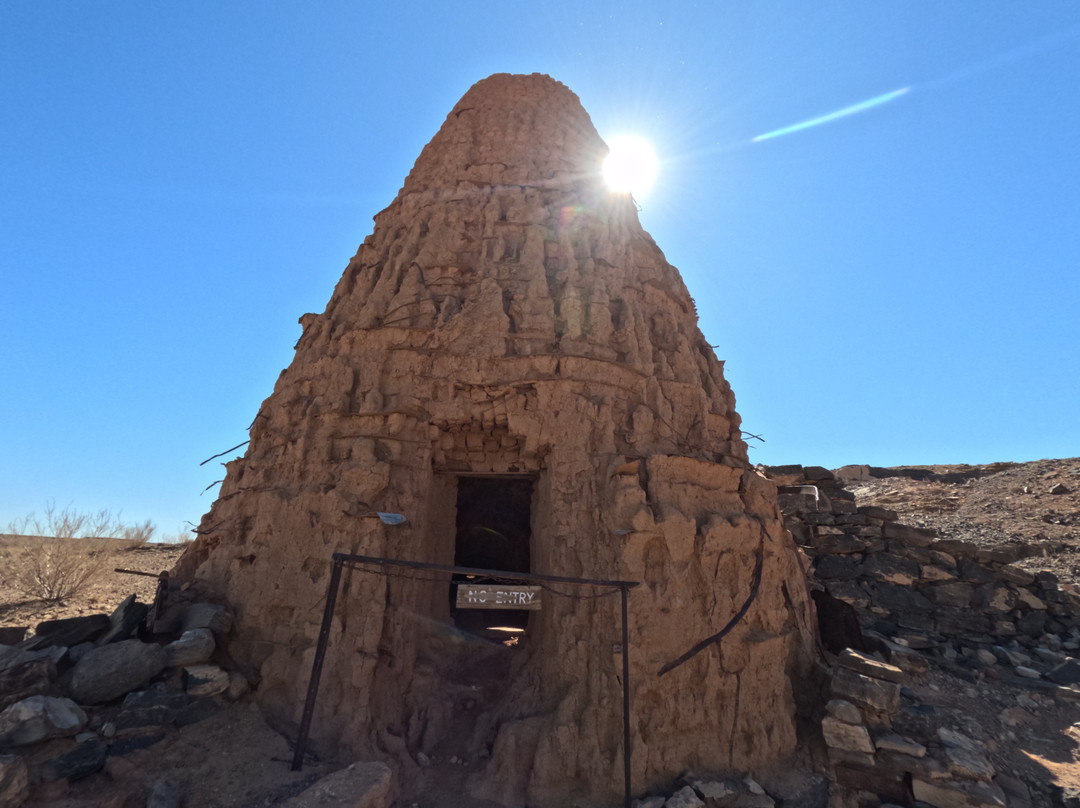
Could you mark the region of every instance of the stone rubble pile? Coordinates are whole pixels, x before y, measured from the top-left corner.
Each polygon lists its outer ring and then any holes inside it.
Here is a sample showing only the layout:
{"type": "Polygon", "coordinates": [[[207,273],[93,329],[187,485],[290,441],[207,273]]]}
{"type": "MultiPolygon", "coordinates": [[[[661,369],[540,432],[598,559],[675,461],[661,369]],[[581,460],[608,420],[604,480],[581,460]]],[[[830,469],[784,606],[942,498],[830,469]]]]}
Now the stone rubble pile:
{"type": "Polygon", "coordinates": [[[652,796],[633,801],[634,808],[772,808],[778,804],[753,777],[701,778],[687,775],[680,780],[680,788],[669,796],[652,796]]]}
{"type": "MultiPolygon", "coordinates": [[[[808,557],[808,575],[819,617],[822,645],[836,655],[822,727],[836,792],[846,789],[858,805],[877,805],[879,800],[951,808],[1025,808],[1037,803],[1025,782],[993,768],[983,743],[945,724],[942,714],[904,685],[905,677],[926,672],[931,659],[939,669],[974,683],[988,677],[1021,688],[1020,703],[1034,709],[1053,700],[1080,701],[1080,661],[1070,654],[1080,648],[1080,597],[1048,572],[1033,574],[1014,565],[1026,552],[1018,544],[985,548],[968,542],[939,540],[933,530],[900,524],[896,513],[883,508],[857,505],[854,496],[832,472],[820,467],[785,466],[762,469],[777,486],[785,524],[808,557]]],[[[1006,728],[1033,719],[1029,710],[1019,706],[1004,709],[999,718],[1006,728]]]]}
{"type": "Polygon", "coordinates": [[[221,706],[221,699],[237,700],[249,690],[247,678],[211,663],[219,639],[231,628],[231,616],[225,607],[204,603],[176,603],[169,609],[153,609],[130,596],[110,615],[99,614],[47,621],[37,625],[34,635],[13,645],[0,644],[0,805],[15,807],[26,801],[37,787],[51,790],[103,770],[107,761],[156,744],[178,729],[212,716],[221,706]]]}
{"type": "MultiPolygon", "coordinates": [[[[1080,662],[1070,655],[1080,649],[1080,596],[1047,571],[1033,574],[1015,565],[1027,552],[1023,544],[985,548],[963,541],[939,540],[933,530],[900,524],[896,512],[873,506],[856,506],[855,497],[831,471],[818,467],[786,466],[764,468],[766,475],[778,485],[780,506],[786,526],[813,562],[811,577],[819,612],[830,610],[834,599],[853,606],[861,626],[886,636],[890,649],[910,659],[910,649],[937,655],[951,671],[971,680],[983,675],[1057,693],[1063,698],[1080,699],[1080,662]]],[[[823,641],[828,648],[837,620],[822,625],[823,641]]],[[[845,636],[836,639],[836,645],[858,647],[845,636]]]]}
{"type": "Polygon", "coordinates": [[[997,774],[982,743],[940,723],[932,706],[919,703],[902,684],[907,674],[900,668],[846,648],[838,657],[833,671],[822,731],[832,765],[834,782],[854,793],[859,805],[877,804],[878,798],[909,806],[913,800],[938,808],[997,808],[1030,805],[1030,795],[1022,782],[997,774]]]}

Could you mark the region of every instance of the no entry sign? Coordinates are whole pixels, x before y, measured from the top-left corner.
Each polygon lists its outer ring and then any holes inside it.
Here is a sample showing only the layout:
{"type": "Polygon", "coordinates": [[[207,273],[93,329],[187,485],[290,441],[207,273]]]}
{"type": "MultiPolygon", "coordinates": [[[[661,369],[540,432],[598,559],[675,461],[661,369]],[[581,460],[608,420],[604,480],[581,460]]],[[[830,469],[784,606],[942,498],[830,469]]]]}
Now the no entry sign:
{"type": "Polygon", "coordinates": [[[460,609],[500,609],[539,610],[541,606],[541,586],[525,586],[478,584],[459,584],[457,588],[456,607],[460,609]]]}

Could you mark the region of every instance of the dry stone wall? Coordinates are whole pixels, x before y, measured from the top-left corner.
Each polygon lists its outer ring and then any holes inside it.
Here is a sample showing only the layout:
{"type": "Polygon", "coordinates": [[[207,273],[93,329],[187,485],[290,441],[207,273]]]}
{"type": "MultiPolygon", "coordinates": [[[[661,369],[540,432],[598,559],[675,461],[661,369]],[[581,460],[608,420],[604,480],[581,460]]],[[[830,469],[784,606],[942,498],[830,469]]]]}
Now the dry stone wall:
{"type": "MultiPolygon", "coordinates": [[[[1032,573],[1015,565],[1025,551],[1022,545],[987,548],[963,541],[938,539],[933,530],[901,524],[893,511],[873,506],[857,506],[854,496],[832,472],[819,467],[768,467],[766,474],[777,484],[786,526],[812,561],[811,580],[817,588],[856,609],[863,628],[873,629],[908,648],[934,653],[963,670],[976,673],[991,668],[998,677],[1019,677],[1054,687],[1080,682],[1080,665],[1068,657],[1080,648],[1080,595],[1062,586],[1050,572],[1032,573]]],[[[825,640],[832,627],[823,624],[822,633],[825,640]]]]}

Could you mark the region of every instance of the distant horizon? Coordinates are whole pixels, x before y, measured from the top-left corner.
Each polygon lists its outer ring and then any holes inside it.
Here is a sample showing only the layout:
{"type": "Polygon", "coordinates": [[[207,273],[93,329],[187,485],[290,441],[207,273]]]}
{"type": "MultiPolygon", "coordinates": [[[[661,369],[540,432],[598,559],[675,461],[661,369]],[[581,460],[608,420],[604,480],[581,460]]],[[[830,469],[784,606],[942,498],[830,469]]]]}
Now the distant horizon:
{"type": "MultiPolygon", "coordinates": [[[[980,468],[1001,464],[1018,466],[1048,461],[1050,462],[1080,460],[1080,456],[1075,457],[1046,458],[1024,461],[993,461],[985,463],[947,463],[903,464],[887,466],[865,463],[852,463],[835,466],[824,466],[814,463],[781,463],[759,464],[751,461],[751,467],[761,467],[772,469],[790,466],[825,468],[834,473],[843,468],[864,466],[889,470],[902,469],[925,469],[938,467],[955,468],[961,467],[980,468]]],[[[156,533],[145,543],[167,545],[178,545],[185,542],[193,541],[196,537],[195,528],[199,525],[195,522],[190,530],[169,531],[170,535],[160,532],[160,527],[155,522],[156,533]],[[182,537],[181,533],[191,534],[182,537]]],[[[6,532],[13,524],[0,525],[0,539],[9,538],[52,538],[47,534],[6,532]]],[[[139,541],[116,536],[78,536],[72,540],[86,539],[95,540],[139,541]]]]}

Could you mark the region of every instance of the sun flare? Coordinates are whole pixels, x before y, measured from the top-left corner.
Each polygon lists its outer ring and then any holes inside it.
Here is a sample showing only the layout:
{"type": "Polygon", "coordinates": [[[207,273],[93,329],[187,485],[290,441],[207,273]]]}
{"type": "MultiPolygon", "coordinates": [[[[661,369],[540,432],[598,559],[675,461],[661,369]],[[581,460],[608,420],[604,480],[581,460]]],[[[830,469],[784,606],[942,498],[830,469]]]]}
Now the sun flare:
{"type": "Polygon", "coordinates": [[[639,200],[645,197],[654,185],[658,174],[659,162],[654,149],[648,141],[638,135],[624,134],[614,136],[608,140],[609,153],[603,163],[602,172],[606,183],[611,190],[620,193],[629,193],[639,200]]]}

